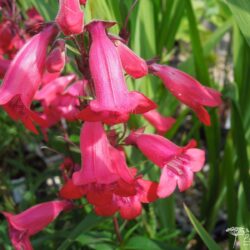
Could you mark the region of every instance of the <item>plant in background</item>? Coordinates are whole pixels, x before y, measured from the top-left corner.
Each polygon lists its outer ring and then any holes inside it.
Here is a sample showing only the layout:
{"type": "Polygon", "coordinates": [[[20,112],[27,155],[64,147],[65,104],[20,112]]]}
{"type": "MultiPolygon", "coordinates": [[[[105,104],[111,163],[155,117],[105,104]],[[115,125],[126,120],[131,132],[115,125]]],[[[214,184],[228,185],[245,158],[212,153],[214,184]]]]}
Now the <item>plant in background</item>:
{"type": "MultiPolygon", "coordinates": [[[[144,85],[143,77],[156,76],[161,80],[168,91],[178,100],[194,111],[201,123],[211,127],[206,129],[206,133],[213,127],[214,113],[211,120],[209,113],[204,107],[219,107],[222,103],[220,92],[210,87],[204,86],[197,80],[182,71],[169,66],[160,64],[157,59],[145,60],[128,47],[129,33],[125,23],[118,37],[110,32],[111,28],[115,26],[115,20],[106,21],[94,19],[84,24],[84,15],[88,15],[89,8],[84,8],[86,1],[60,1],[56,19],[46,24],[35,9],[26,13],[28,18],[25,22],[28,28],[24,31],[14,21],[8,8],[14,4],[6,5],[5,1],[0,2],[4,14],[1,20],[0,31],[6,39],[0,41],[0,75],[3,79],[0,88],[0,104],[13,120],[21,120],[25,127],[34,133],[38,133],[33,121],[39,125],[45,140],[50,141],[50,129],[60,124],[67,124],[63,128],[65,142],[69,145],[73,144],[68,137],[67,127],[73,124],[81,125],[80,142],[81,165],[77,164],[69,153],[65,152],[65,163],[62,167],[62,175],[63,183],[59,190],[60,203],[68,205],[66,209],[73,208],[72,213],[90,204],[96,214],[102,216],[114,216],[119,213],[121,218],[129,220],[134,219],[142,214],[142,205],[170,196],[175,190],[177,185],[181,192],[187,190],[192,185],[195,173],[200,172],[205,163],[205,151],[198,148],[195,140],[189,140],[186,146],[178,146],[164,136],[179,117],[165,117],[160,114],[156,101],[150,99],[142,89],[138,90],[137,84],[144,85]],[[161,175],[153,179],[137,165],[130,166],[132,161],[132,155],[126,152],[132,147],[139,149],[138,155],[142,154],[150,161],[161,169],[161,175]],[[155,127],[157,134],[146,132],[141,128],[131,124],[134,115],[142,117],[155,127]],[[70,55],[69,48],[77,55],[73,61],[70,55]],[[7,34],[11,26],[15,34],[7,34]],[[69,67],[70,64],[77,65],[77,68],[69,67]],[[128,84],[132,77],[134,84],[128,84]]],[[[27,215],[32,220],[29,225],[19,226],[14,230],[21,231],[20,235],[10,230],[10,236],[15,249],[32,249],[28,237],[40,231],[60,213],[53,214],[49,219],[39,215],[43,208],[37,212],[35,208],[43,203],[27,210],[27,215]],[[37,230],[31,228],[42,220],[42,226],[37,230]],[[28,214],[31,209],[35,215],[30,217],[28,214]]],[[[11,224],[11,218],[17,218],[26,212],[10,217],[7,212],[2,212],[11,224]]]]}

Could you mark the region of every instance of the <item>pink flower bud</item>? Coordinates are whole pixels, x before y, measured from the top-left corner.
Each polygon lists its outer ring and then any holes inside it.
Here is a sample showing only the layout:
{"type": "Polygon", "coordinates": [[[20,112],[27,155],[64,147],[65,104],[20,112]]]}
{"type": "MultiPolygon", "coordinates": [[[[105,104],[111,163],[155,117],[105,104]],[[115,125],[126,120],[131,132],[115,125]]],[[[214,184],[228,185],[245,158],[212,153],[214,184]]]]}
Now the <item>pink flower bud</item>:
{"type": "Polygon", "coordinates": [[[63,69],[65,65],[66,56],[65,51],[65,44],[64,40],[60,39],[61,40],[57,40],[55,46],[48,56],[46,62],[46,67],[48,72],[50,73],[61,72],[63,69]]]}
{"type": "Polygon", "coordinates": [[[140,78],[148,74],[148,68],[147,64],[144,59],[143,59],[137,55],[123,43],[121,41],[117,40],[114,42],[116,46],[120,56],[122,65],[127,74],[128,74],[134,78],[140,78]]]}
{"type": "Polygon", "coordinates": [[[67,35],[74,35],[79,34],[83,32],[84,22],[84,14],[82,10],[81,9],[79,0],[59,0],[59,10],[55,20],[64,34],[67,35]]]}
{"type": "Polygon", "coordinates": [[[164,134],[172,127],[176,120],[174,118],[170,117],[165,117],[160,114],[157,110],[151,110],[151,111],[144,113],[143,116],[150,124],[156,128],[157,133],[162,135],[164,134]]]}

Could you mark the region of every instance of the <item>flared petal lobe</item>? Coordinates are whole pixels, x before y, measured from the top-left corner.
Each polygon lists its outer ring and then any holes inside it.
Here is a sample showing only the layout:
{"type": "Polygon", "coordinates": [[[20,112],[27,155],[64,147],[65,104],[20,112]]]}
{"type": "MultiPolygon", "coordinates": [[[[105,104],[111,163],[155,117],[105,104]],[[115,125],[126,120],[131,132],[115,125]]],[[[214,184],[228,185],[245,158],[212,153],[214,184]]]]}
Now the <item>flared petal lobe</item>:
{"type": "Polygon", "coordinates": [[[199,119],[206,125],[210,125],[210,118],[208,113],[203,106],[214,107],[219,106],[222,101],[219,92],[213,89],[206,87],[202,85],[196,80],[187,74],[181,71],[171,67],[163,65],[156,64],[152,64],[150,67],[150,71],[155,75],[161,78],[166,88],[180,101],[188,106],[195,111],[199,119]]]}
{"type": "Polygon", "coordinates": [[[74,35],[79,34],[83,32],[84,22],[84,14],[82,10],[81,9],[79,0],[59,0],[59,10],[58,12],[55,20],[64,34],[67,35],[74,35]]]}
{"type": "Polygon", "coordinates": [[[42,80],[42,76],[45,66],[46,51],[49,44],[58,33],[56,26],[52,25],[30,39],[19,51],[11,63],[6,73],[2,84],[0,87],[0,103],[13,119],[17,120],[20,119],[28,129],[34,132],[37,132],[31,120],[35,121],[39,124],[43,124],[43,120],[35,113],[30,110],[30,106],[33,98],[40,85],[42,80]]]}

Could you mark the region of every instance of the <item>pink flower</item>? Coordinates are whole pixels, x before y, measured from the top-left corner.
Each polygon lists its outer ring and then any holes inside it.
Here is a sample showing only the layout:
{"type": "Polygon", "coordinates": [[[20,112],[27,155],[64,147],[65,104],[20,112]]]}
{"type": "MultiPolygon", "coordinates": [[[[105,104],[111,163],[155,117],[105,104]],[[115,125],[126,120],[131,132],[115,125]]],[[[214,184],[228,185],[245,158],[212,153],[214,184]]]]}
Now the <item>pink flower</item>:
{"type": "Polygon", "coordinates": [[[179,100],[188,106],[195,111],[197,115],[201,122],[202,122],[206,125],[210,126],[210,117],[207,111],[203,106],[214,107],[218,106],[222,103],[220,93],[213,89],[206,87],[202,85],[196,80],[187,74],[181,71],[171,67],[157,64],[151,64],[150,67],[151,72],[155,75],[161,78],[164,84],[169,91],[179,100]]]}
{"type": "Polygon", "coordinates": [[[85,122],[82,128],[80,138],[80,145],[82,160],[82,168],[77,172],[73,173],[73,181],[75,185],[81,186],[91,184],[106,185],[115,183],[121,179],[128,182],[133,179],[131,178],[129,179],[128,171],[125,164],[126,164],[119,153],[114,157],[117,157],[116,163],[112,162],[112,158],[116,152],[114,153],[115,148],[110,153],[110,147],[112,147],[108,141],[107,137],[103,128],[103,125],[99,122],[85,122]],[[117,167],[119,167],[119,171],[117,171],[117,167]],[[119,163],[119,166],[115,165],[119,163]]]}
{"type": "Polygon", "coordinates": [[[29,250],[33,249],[29,238],[33,235],[44,229],[46,226],[56,219],[56,218],[62,211],[72,209],[72,203],[67,201],[61,201],[57,200],[59,201],[54,201],[46,202],[36,205],[16,215],[10,214],[12,213],[2,212],[2,213],[6,218],[8,222],[9,226],[9,235],[11,239],[12,244],[16,250],[23,250],[21,249],[29,250]]]}
{"type": "Polygon", "coordinates": [[[59,10],[55,20],[65,35],[74,35],[79,34],[83,32],[84,22],[84,14],[81,9],[79,0],[59,0],[59,10]]]}
{"type": "Polygon", "coordinates": [[[129,48],[123,43],[121,41],[117,40],[114,42],[116,46],[121,59],[121,61],[123,68],[126,72],[128,74],[134,78],[140,78],[148,74],[148,68],[147,64],[144,59],[143,59],[138,56],[129,48]]]}
{"type": "Polygon", "coordinates": [[[48,56],[46,62],[46,67],[49,73],[61,72],[62,71],[65,65],[66,56],[65,53],[65,44],[64,40],[61,39],[56,41],[55,46],[48,56]]]}
{"type": "Polygon", "coordinates": [[[205,160],[205,152],[202,150],[194,148],[196,146],[196,142],[193,140],[190,141],[188,145],[184,147],[180,147],[176,145],[167,139],[163,137],[158,135],[148,134],[144,134],[135,131],[130,134],[126,139],[126,143],[136,145],[146,157],[162,169],[162,172],[157,192],[158,196],[162,198],[171,195],[174,191],[177,184],[180,191],[184,191],[190,187],[193,181],[193,172],[197,172],[200,171],[204,164],[205,160]]]}
{"type": "Polygon", "coordinates": [[[88,107],[81,111],[78,118],[83,120],[92,121],[102,121],[108,124],[114,124],[127,121],[130,113],[144,113],[156,107],[156,104],[138,92],[133,91],[129,92],[125,82],[119,55],[114,45],[108,37],[105,28],[114,24],[101,21],[93,21],[85,28],[90,32],[92,41],[89,60],[90,66],[90,71],[93,79],[95,90],[95,100],[91,101],[88,107]]]}
{"type": "Polygon", "coordinates": [[[12,61],[6,73],[2,84],[0,87],[0,103],[8,114],[15,120],[20,119],[28,129],[37,134],[37,130],[32,122],[33,120],[39,124],[44,126],[44,120],[39,117],[36,113],[31,111],[30,108],[31,103],[34,96],[41,83],[43,71],[45,66],[46,50],[49,44],[58,32],[55,26],[49,26],[43,31],[33,37],[25,44],[12,61]]]}
{"type": "Polygon", "coordinates": [[[7,71],[8,68],[10,64],[10,61],[6,59],[1,59],[0,57],[0,79],[2,79],[7,71]]]}
{"type": "Polygon", "coordinates": [[[151,111],[144,113],[143,116],[148,122],[156,128],[158,134],[164,135],[168,130],[172,127],[176,120],[174,118],[170,117],[165,117],[160,114],[157,110],[151,110],[151,111]]]}

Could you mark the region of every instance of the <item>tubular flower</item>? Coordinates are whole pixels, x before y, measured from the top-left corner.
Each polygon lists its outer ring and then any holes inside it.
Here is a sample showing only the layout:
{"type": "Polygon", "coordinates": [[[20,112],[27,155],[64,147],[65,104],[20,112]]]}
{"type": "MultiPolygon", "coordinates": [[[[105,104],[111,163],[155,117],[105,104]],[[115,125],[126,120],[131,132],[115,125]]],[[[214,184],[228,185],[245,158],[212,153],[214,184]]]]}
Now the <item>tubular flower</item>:
{"type": "Polygon", "coordinates": [[[43,31],[31,38],[21,49],[11,63],[6,73],[2,84],[0,87],[0,103],[8,114],[15,120],[20,119],[28,129],[36,133],[38,132],[32,122],[32,119],[39,124],[44,126],[44,120],[40,118],[38,114],[30,110],[30,106],[33,98],[40,85],[45,65],[46,51],[47,47],[58,32],[56,26],[49,26],[43,31]]]}
{"type": "Polygon", "coordinates": [[[93,21],[85,28],[90,32],[92,41],[90,52],[89,65],[90,63],[90,71],[93,79],[95,90],[95,100],[91,101],[88,107],[80,112],[78,118],[83,120],[92,121],[102,121],[108,124],[114,124],[127,121],[129,117],[129,113],[144,113],[156,107],[156,104],[138,92],[129,92],[127,88],[122,70],[122,67],[119,55],[114,45],[108,37],[105,28],[114,24],[101,21],[93,21]]]}
{"type": "Polygon", "coordinates": [[[151,111],[144,113],[143,116],[149,123],[155,127],[158,134],[162,135],[164,134],[172,127],[176,120],[174,118],[170,117],[165,117],[160,114],[157,110],[151,110],[151,111]]]}
{"type": "Polygon", "coordinates": [[[200,171],[204,164],[205,160],[205,151],[195,148],[196,144],[195,140],[191,140],[188,145],[184,147],[180,147],[176,145],[167,139],[163,137],[158,135],[148,134],[144,134],[135,131],[130,134],[126,139],[126,143],[136,145],[146,157],[162,169],[162,173],[160,179],[159,185],[157,191],[158,196],[162,198],[166,197],[170,195],[174,192],[177,184],[180,191],[184,191],[190,187],[193,181],[193,172],[197,172],[200,171]]]}
{"type": "Polygon", "coordinates": [[[206,109],[202,106],[214,107],[218,106],[222,103],[220,93],[213,89],[206,87],[202,85],[196,80],[187,74],[181,71],[171,67],[157,64],[151,64],[150,67],[151,72],[155,75],[161,78],[166,88],[179,100],[194,110],[198,117],[200,121],[209,126],[210,124],[210,117],[206,109]]]}
{"type": "Polygon", "coordinates": [[[138,56],[129,48],[123,43],[121,41],[117,40],[114,43],[116,46],[121,59],[121,61],[123,68],[126,72],[128,74],[134,78],[140,78],[148,74],[148,68],[147,64],[144,59],[143,59],[138,56]]]}
{"type": "Polygon", "coordinates": [[[10,64],[10,61],[6,59],[1,59],[0,57],[0,79],[2,79],[7,71],[8,68],[10,64]]]}
{"type": "Polygon", "coordinates": [[[65,63],[66,58],[65,51],[65,42],[61,39],[56,41],[55,47],[50,53],[47,58],[46,63],[46,68],[49,73],[61,72],[63,70],[65,63]]]}
{"type": "Polygon", "coordinates": [[[83,32],[84,22],[84,14],[81,9],[79,0],[59,0],[59,10],[55,20],[64,34],[67,35],[74,35],[79,34],[83,32]]]}
{"type": "MultiPolygon", "coordinates": [[[[123,176],[127,177],[126,168],[123,173],[117,173],[115,168],[112,163],[110,149],[111,145],[109,143],[106,135],[102,125],[100,122],[85,122],[82,128],[80,136],[80,145],[82,160],[82,168],[77,172],[73,173],[73,181],[75,185],[85,185],[92,184],[96,183],[101,185],[104,184],[110,184],[114,183],[123,178],[123,176]]],[[[124,180],[127,181],[127,179],[124,180]]]]}
{"type": "Polygon", "coordinates": [[[30,208],[19,214],[15,215],[5,212],[1,212],[6,218],[8,222],[9,226],[9,234],[12,244],[16,250],[33,250],[29,237],[33,235],[44,229],[46,226],[56,219],[56,218],[62,211],[72,209],[72,203],[68,201],[61,201],[57,200],[59,201],[54,201],[46,202],[36,205],[30,208]]]}

